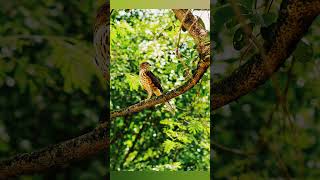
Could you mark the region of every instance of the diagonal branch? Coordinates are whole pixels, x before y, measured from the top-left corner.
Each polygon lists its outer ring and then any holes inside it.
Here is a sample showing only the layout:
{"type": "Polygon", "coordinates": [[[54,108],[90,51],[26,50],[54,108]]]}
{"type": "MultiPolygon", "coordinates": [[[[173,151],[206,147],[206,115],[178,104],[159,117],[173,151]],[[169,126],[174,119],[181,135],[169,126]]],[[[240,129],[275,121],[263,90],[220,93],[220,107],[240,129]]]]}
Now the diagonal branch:
{"type": "Polygon", "coordinates": [[[0,162],[0,179],[8,179],[8,177],[14,177],[23,174],[30,174],[47,170],[52,168],[59,167],[63,167],[71,162],[75,160],[79,160],[84,159],[89,156],[95,155],[103,150],[107,150],[108,144],[108,138],[107,127],[101,126],[88,133],[78,137],[66,141],[58,144],[53,145],[37,151],[30,153],[20,154],[15,156],[11,158],[0,162]]]}
{"type": "Polygon", "coordinates": [[[279,68],[291,54],[299,41],[308,30],[314,20],[320,14],[320,0],[283,0],[278,19],[276,24],[275,35],[271,42],[268,42],[272,45],[266,50],[266,55],[262,58],[262,55],[258,54],[252,57],[248,62],[241,66],[228,77],[218,82],[212,83],[211,106],[211,110],[217,109],[247,94],[266,82],[279,68]]]}
{"type": "Polygon", "coordinates": [[[163,103],[184,93],[196,85],[200,80],[209,67],[210,65],[210,40],[208,31],[203,28],[197,21],[197,19],[190,11],[186,10],[178,10],[174,9],[173,11],[184,27],[186,29],[188,29],[189,34],[192,36],[196,43],[198,52],[199,52],[200,60],[197,67],[192,76],[192,78],[187,81],[181,86],[162,95],[158,97],[143,101],[133,105],[120,110],[114,111],[111,112],[111,118],[128,115],[137,112],[141,111],[144,109],[152,107],[158,104],[163,103]]]}

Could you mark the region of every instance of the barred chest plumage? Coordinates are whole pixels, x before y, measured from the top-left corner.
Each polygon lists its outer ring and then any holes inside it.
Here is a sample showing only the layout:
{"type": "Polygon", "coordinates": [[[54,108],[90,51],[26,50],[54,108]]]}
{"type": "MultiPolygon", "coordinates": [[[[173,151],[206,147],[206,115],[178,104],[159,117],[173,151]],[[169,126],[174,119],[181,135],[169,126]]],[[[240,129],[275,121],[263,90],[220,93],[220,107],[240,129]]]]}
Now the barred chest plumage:
{"type": "Polygon", "coordinates": [[[152,81],[148,76],[146,72],[146,70],[140,70],[139,74],[140,80],[140,82],[143,88],[148,91],[153,89],[151,87],[150,85],[152,84],[152,81]]]}

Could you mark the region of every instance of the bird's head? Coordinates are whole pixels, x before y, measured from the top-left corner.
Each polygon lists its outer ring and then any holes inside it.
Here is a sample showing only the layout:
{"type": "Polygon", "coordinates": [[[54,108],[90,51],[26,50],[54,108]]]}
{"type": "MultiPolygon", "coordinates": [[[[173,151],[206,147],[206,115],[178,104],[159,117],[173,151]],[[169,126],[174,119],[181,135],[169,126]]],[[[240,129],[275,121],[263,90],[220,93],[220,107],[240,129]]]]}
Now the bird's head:
{"type": "Polygon", "coordinates": [[[147,62],[144,62],[140,64],[140,70],[149,70],[149,69],[151,65],[147,62]]]}

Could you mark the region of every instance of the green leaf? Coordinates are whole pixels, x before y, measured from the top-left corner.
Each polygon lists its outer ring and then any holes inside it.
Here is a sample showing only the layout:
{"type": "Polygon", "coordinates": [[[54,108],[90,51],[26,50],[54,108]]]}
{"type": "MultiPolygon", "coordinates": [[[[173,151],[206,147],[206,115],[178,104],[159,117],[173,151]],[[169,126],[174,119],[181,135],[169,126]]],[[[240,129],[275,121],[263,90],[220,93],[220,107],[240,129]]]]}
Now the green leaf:
{"type": "Polygon", "coordinates": [[[264,24],[264,20],[262,15],[257,13],[258,14],[255,14],[249,17],[250,21],[251,21],[251,23],[258,25],[263,25],[264,24]]]}
{"type": "Polygon", "coordinates": [[[203,128],[201,123],[197,121],[193,121],[189,124],[188,129],[192,134],[196,134],[197,132],[201,132],[203,128]]]}
{"type": "Polygon", "coordinates": [[[226,28],[232,31],[233,28],[239,24],[239,22],[234,18],[230,20],[226,23],[226,28]]]}
{"type": "Polygon", "coordinates": [[[182,71],[180,70],[183,69],[183,66],[180,62],[177,66],[177,72],[178,72],[182,71]]]}
{"type": "Polygon", "coordinates": [[[176,146],[175,142],[172,141],[167,139],[163,144],[164,148],[164,150],[166,153],[170,153],[170,151],[176,147],[176,146]]]}
{"type": "Polygon", "coordinates": [[[255,0],[239,0],[238,3],[242,6],[248,10],[252,10],[255,0]]]}
{"type": "Polygon", "coordinates": [[[213,27],[215,27],[215,31],[220,31],[220,30],[226,22],[234,17],[234,13],[233,8],[229,5],[231,4],[227,4],[225,5],[220,7],[216,9],[215,10],[213,13],[213,19],[215,19],[213,27]]]}
{"type": "Polygon", "coordinates": [[[131,73],[127,73],[125,74],[126,80],[126,82],[129,84],[130,88],[131,91],[136,90],[140,89],[139,88],[140,83],[139,80],[139,76],[135,74],[131,73]]]}
{"type": "Polygon", "coordinates": [[[90,82],[94,74],[96,73],[94,65],[92,61],[93,56],[90,54],[90,50],[84,48],[85,46],[78,42],[71,43],[67,41],[59,39],[53,39],[51,43],[53,47],[53,52],[51,57],[49,58],[53,63],[60,71],[64,79],[64,90],[69,93],[76,89],[81,89],[84,93],[88,94],[89,92],[90,82]]]}
{"type": "Polygon", "coordinates": [[[263,22],[263,26],[269,26],[273,23],[275,23],[277,19],[277,15],[275,13],[271,12],[267,13],[262,15],[263,22]]]}

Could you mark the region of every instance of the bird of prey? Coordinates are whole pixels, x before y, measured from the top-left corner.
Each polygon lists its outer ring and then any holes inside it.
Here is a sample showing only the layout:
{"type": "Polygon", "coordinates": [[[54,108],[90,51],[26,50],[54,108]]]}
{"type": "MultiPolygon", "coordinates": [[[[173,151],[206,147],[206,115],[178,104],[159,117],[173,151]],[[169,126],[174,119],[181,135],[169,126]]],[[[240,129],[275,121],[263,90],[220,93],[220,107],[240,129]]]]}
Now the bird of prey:
{"type": "Polygon", "coordinates": [[[110,29],[109,31],[110,10],[110,6],[108,2],[102,5],[98,11],[95,22],[94,27],[94,37],[93,39],[95,51],[95,63],[102,72],[104,77],[108,83],[109,80],[109,73],[108,69],[110,64],[109,53],[109,35],[110,29]]]}
{"type": "MultiPolygon", "coordinates": [[[[148,95],[147,99],[150,99],[154,93],[157,97],[158,96],[162,95],[163,91],[160,80],[151,72],[149,68],[150,68],[151,65],[147,62],[144,62],[140,64],[140,69],[139,74],[140,82],[143,88],[147,91],[148,95]]],[[[165,104],[167,108],[170,112],[174,112],[174,110],[170,103],[168,102],[165,103],[165,104]]]]}

